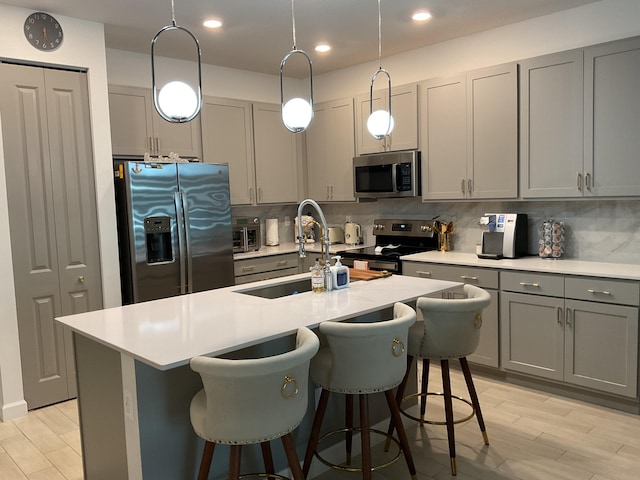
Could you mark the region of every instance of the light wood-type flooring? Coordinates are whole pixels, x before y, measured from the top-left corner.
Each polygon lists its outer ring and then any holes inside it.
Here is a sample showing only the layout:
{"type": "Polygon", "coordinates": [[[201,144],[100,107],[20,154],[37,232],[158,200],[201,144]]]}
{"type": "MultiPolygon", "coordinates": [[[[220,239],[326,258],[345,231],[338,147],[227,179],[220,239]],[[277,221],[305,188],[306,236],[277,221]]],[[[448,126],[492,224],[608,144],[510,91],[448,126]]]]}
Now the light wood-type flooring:
{"type": "MultiPolygon", "coordinates": [[[[609,409],[508,384],[476,375],[474,379],[487,426],[490,445],[485,447],[475,419],[456,426],[457,478],[450,475],[446,427],[428,425],[422,428],[412,421],[405,422],[420,480],[444,479],[473,480],[539,479],[544,480],[625,480],[640,479],[640,416],[609,409]]],[[[0,480],[82,480],[82,470],[76,401],[70,401],[31,412],[25,417],[0,424],[0,480]]],[[[403,458],[390,467],[373,472],[373,480],[391,480],[410,479],[403,458]]],[[[330,470],[316,478],[320,480],[358,480],[359,474],[330,470]]],[[[460,373],[451,371],[454,394],[467,393],[460,373]]],[[[438,391],[440,371],[432,367],[430,381],[438,391]]],[[[429,416],[435,417],[442,412],[441,403],[435,398],[429,416]]],[[[469,410],[464,404],[454,401],[458,417],[469,410]]],[[[374,461],[383,455],[379,444],[374,449],[374,461]]]]}

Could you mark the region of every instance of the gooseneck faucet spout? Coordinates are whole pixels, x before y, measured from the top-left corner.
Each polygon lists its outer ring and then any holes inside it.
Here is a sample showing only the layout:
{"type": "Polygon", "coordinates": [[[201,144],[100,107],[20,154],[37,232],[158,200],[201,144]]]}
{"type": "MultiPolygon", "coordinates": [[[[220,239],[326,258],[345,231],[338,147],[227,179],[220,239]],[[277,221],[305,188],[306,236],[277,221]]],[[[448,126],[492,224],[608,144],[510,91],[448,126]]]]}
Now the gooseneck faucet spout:
{"type": "Polygon", "coordinates": [[[309,206],[313,207],[317,211],[322,227],[322,243],[324,247],[325,259],[325,267],[324,269],[326,278],[330,278],[330,265],[329,238],[328,227],[324,213],[317,202],[311,199],[305,199],[300,204],[297,211],[298,229],[299,251],[300,257],[302,258],[306,257],[305,248],[304,246],[305,240],[303,232],[302,218],[302,214],[304,207],[309,206]]]}

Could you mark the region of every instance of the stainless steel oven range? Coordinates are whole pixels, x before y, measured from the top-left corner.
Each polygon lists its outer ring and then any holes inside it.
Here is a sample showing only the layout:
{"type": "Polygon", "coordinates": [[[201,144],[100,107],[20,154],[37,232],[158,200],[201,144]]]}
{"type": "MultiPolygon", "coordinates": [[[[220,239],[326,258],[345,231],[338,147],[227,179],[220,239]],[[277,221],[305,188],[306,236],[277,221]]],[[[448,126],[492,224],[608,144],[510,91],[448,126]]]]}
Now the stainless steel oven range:
{"type": "Polygon", "coordinates": [[[340,253],[342,264],[353,268],[354,260],[364,260],[368,262],[368,268],[372,270],[386,270],[395,274],[402,274],[402,262],[399,257],[405,255],[438,249],[438,238],[432,228],[432,220],[414,220],[376,219],[372,227],[372,232],[375,237],[375,246],[347,250],[340,253]]]}

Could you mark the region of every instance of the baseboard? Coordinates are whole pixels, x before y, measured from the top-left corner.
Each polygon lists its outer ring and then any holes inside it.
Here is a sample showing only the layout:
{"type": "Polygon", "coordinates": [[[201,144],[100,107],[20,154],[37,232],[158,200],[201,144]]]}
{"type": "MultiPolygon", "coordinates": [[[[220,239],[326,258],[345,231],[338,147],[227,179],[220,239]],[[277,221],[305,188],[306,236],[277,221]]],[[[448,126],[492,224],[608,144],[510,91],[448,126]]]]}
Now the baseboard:
{"type": "Polygon", "coordinates": [[[27,415],[28,410],[26,401],[22,400],[21,401],[13,402],[8,404],[4,404],[0,410],[0,422],[6,422],[18,418],[22,417],[27,415]]]}

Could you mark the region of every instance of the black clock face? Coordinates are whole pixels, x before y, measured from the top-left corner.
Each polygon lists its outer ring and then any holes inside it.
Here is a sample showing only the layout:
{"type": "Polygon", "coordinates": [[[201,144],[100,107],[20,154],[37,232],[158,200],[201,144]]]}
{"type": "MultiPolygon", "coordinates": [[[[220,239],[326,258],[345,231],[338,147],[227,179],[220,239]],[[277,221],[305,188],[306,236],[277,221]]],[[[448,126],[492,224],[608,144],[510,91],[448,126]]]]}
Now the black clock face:
{"type": "Polygon", "coordinates": [[[32,46],[41,51],[52,51],[58,48],[62,44],[63,36],[63,31],[61,26],[55,18],[49,14],[41,12],[37,12],[28,16],[24,24],[24,33],[27,40],[32,46]]]}

